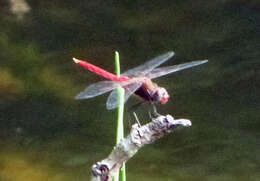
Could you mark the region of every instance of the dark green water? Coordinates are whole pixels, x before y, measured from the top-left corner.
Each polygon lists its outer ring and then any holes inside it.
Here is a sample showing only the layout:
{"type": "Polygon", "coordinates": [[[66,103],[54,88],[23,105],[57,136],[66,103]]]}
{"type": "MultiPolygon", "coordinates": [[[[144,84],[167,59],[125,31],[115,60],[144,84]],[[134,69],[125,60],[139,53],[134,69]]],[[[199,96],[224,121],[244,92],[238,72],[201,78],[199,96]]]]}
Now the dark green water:
{"type": "MultiPolygon", "coordinates": [[[[0,181],[68,181],[89,180],[91,164],[106,157],[114,146],[115,138],[115,111],[107,111],[105,107],[106,95],[89,100],[75,101],[74,96],[88,85],[103,79],[76,66],[72,61],[72,57],[85,59],[110,71],[114,71],[114,51],[119,51],[122,71],[143,63],[147,60],[170,50],[175,51],[176,56],[165,64],[170,65],[194,60],[209,59],[208,64],[158,79],[157,83],[167,88],[172,98],[166,105],[158,107],[160,113],[172,115],[176,118],[188,118],[193,122],[192,127],[179,130],[155,143],[145,147],[132,159],[127,164],[127,180],[150,181],[256,181],[260,180],[260,74],[260,2],[255,0],[183,1],[176,0],[172,1],[74,1],[70,0],[56,1],[26,1],[30,10],[25,14],[16,15],[24,8],[12,13],[9,1],[3,0],[0,4],[0,151],[0,181]]],[[[145,110],[138,111],[139,117],[145,119],[147,115],[145,110]]],[[[131,97],[125,108],[136,102],[136,97],[131,97]]],[[[131,117],[131,112],[126,112],[126,119],[131,117]]]]}

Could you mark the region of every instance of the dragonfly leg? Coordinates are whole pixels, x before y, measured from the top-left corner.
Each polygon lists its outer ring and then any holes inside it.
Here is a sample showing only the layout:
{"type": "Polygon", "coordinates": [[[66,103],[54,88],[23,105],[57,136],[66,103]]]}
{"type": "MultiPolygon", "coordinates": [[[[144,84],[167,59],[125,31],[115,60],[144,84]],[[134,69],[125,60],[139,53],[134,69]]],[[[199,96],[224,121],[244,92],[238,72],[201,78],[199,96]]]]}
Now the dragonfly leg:
{"type": "Polygon", "coordinates": [[[148,110],[148,114],[151,121],[153,118],[153,117],[150,110],[148,110]]]}
{"type": "Polygon", "coordinates": [[[153,111],[153,115],[156,117],[160,116],[160,114],[158,112],[156,107],[154,103],[153,102],[151,103],[153,111]]]}
{"type": "Polygon", "coordinates": [[[133,112],[135,118],[137,122],[139,127],[141,127],[140,121],[139,120],[135,112],[133,112]]]}
{"type": "MultiPolygon", "coordinates": [[[[133,105],[128,108],[127,107],[127,112],[133,112],[135,118],[134,119],[136,120],[138,119],[135,112],[139,110],[143,104],[145,102],[141,101],[143,102],[138,102],[138,103],[133,105]]],[[[132,125],[135,121],[133,120],[132,115],[133,114],[127,114],[128,118],[128,125],[130,129],[132,125]]],[[[139,119],[137,122],[140,127],[140,124],[139,119]]]]}
{"type": "Polygon", "coordinates": [[[153,102],[150,102],[150,106],[152,106],[148,109],[148,113],[150,120],[152,120],[157,117],[161,115],[157,112],[157,111],[156,107],[153,102]]]}

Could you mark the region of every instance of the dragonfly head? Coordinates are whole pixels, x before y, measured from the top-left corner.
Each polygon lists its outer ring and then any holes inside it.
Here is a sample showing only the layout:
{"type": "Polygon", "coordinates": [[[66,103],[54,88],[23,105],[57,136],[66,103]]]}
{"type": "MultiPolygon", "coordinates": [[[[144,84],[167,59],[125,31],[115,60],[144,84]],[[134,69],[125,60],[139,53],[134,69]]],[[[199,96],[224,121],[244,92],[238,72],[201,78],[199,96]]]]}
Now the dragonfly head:
{"type": "Polygon", "coordinates": [[[165,88],[161,87],[158,87],[158,88],[155,94],[155,99],[156,101],[162,103],[160,104],[165,104],[167,102],[170,97],[168,93],[165,88]]]}

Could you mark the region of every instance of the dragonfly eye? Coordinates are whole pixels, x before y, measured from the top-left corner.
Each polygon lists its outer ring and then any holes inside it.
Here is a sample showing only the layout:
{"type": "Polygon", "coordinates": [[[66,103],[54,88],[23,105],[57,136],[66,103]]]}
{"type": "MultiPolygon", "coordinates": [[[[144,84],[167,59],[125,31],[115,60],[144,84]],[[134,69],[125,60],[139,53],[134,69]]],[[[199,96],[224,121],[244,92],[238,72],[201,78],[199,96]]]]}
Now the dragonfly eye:
{"type": "Polygon", "coordinates": [[[164,104],[168,101],[169,97],[164,97],[161,99],[161,103],[164,104]]]}
{"type": "Polygon", "coordinates": [[[165,88],[161,88],[161,86],[156,93],[155,96],[156,101],[160,102],[161,104],[165,104],[168,100],[170,96],[168,94],[165,88]]]}

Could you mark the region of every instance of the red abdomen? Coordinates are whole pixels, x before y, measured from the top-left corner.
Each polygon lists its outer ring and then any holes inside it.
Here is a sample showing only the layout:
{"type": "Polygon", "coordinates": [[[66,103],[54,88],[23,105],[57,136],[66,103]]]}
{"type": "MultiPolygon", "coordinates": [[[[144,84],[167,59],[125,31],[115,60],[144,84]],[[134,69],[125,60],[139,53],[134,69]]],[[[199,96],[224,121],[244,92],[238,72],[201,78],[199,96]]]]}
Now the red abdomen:
{"type": "Polygon", "coordinates": [[[97,74],[109,80],[120,82],[123,81],[130,80],[130,78],[125,76],[122,76],[118,77],[118,76],[103,69],[87,62],[85,61],[80,60],[73,58],[73,59],[76,63],[92,72],[97,74]]]}

